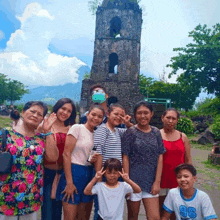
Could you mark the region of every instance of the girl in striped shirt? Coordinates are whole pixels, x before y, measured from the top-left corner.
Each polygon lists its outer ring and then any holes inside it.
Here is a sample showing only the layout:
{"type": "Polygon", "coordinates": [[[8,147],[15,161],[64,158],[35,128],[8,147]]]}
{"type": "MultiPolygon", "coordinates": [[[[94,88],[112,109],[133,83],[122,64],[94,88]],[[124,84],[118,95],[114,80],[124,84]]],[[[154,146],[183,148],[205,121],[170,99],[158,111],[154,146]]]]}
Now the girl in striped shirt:
{"type": "MultiPolygon", "coordinates": [[[[123,134],[126,130],[126,128],[117,128],[118,124],[124,123],[128,128],[132,126],[134,124],[130,123],[130,121],[131,117],[129,115],[125,115],[125,109],[119,104],[115,103],[110,105],[108,110],[107,117],[108,119],[106,124],[101,124],[97,129],[95,132],[94,137],[94,146],[99,154],[97,161],[95,164],[95,167],[96,171],[102,170],[101,169],[103,165],[104,165],[105,161],[111,158],[115,158],[119,160],[122,164],[121,142],[121,138],[123,134]]],[[[95,199],[95,213],[94,220],[96,220],[98,215],[97,216],[98,210],[98,202],[96,198],[95,199]]]]}

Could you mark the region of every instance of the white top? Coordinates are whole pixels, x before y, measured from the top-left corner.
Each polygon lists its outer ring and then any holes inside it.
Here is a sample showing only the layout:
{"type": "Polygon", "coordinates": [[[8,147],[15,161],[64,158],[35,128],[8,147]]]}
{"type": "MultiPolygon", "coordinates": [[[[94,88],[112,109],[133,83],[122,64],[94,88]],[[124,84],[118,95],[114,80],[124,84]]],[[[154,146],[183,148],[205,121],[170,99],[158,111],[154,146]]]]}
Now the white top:
{"type": "Polygon", "coordinates": [[[125,128],[115,128],[115,131],[112,131],[106,127],[106,124],[101,124],[97,129],[95,132],[94,137],[94,146],[96,147],[96,151],[102,155],[103,157],[103,165],[108,158],[114,158],[118,159],[122,162],[121,138],[123,134],[127,129],[125,128]]]}
{"type": "Polygon", "coordinates": [[[133,192],[132,187],[128,184],[125,182],[119,182],[119,184],[117,188],[110,188],[103,182],[98,182],[92,189],[92,194],[97,194],[98,197],[99,209],[98,213],[102,219],[107,220],[123,220],[124,203],[125,195],[129,193],[133,192]]]}
{"type": "Polygon", "coordinates": [[[194,195],[189,199],[184,198],[182,192],[182,191],[178,186],[177,188],[171,189],[168,194],[164,202],[163,208],[168,212],[170,213],[175,212],[176,218],[176,220],[205,220],[218,218],[215,212],[210,199],[208,195],[204,192],[200,190],[196,189],[194,195]]]}
{"type": "Polygon", "coordinates": [[[92,164],[88,162],[87,161],[87,160],[93,147],[93,140],[94,140],[93,136],[93,132],[91,132],[86,128],[84,124],[74,124],[69,130],[67,134],[68,135],[70,135],[74,136],[77,140],[75,147],[71,155],[71,163],[87,166],[89,166],[92,164]]]}

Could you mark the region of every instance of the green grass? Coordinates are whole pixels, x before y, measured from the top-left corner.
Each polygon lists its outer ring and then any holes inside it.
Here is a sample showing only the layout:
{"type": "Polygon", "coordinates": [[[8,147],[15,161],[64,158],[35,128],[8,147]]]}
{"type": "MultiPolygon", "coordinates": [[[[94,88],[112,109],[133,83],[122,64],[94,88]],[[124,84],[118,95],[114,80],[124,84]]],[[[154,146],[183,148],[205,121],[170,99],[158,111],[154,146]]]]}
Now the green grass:
{"type": "Polygon", "coordinates": [[[202,161],[203,164],[205,164],[205,167],[211,169],[215,169],[220,170],[220,165],[214,164],[210,162],[212,161],[208,160],[205,160],[207,161],[202,161]]]}
{"type": "Polygon", "coordinates": [[[198,144],[190,141],[191,147],[194,148],[195,148],[203,150],[210,150],[211,151],[213,147],[213,145],[212,144],[208,144],[204,145],[198,144]]]}
{"type": "Polygon", "coordinates": [[[11,126],[12,120],[8,117],[6,117],[0,116],[0,127],[2,127],[2,128],[11,126]]]}

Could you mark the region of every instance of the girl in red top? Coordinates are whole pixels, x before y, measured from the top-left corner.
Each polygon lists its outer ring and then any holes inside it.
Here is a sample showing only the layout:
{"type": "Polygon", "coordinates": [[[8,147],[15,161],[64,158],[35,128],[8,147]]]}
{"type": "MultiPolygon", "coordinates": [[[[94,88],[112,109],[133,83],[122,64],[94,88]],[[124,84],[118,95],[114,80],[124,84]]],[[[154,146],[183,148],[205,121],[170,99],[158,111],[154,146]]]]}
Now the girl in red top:
{"type": "Polygon", "coordinates": [[[52,112],[56,113],[58,119],[54,123],[51,130],[53,132],[54,138],[56,141],[59,152],[59,159],[55,162],[50,162],[45,159],[44,162],[45,170],[44,177],[43,200],[43,204],[41,212],[42,214],[42,220],[61,220],[62,212],[62,201],[55,201],[55,192],[54,188],[59,174],[63,171],[63,158],[62,154],[63,154],[66,137],[68,131],[71,125],[75,124],[76,113],[76,109],[74,104],[72,100],[68,98],[63,98],[59,100],[54,106],[52,112]]]}
{"type": "MultiPolygon", "coordinates": [[[[163,167],[161,181],[161,190],[159,195],[160,207],[162,210],[162,206],[169,189],[176,188],[178,185],[175,174],[174,170],[177,165],[184,163],[192,163],[190,148],[191,148],[188,138],[185,134],[175,129],[175,127],[178,122],[179,114],[175,108],[170,108],[165,111],[163,115],[162,114],[163,129],[160,130],[163,141],[166,151],[163,155],[163,167]]],[[[172,215],[170,219],[172,220],[176,217],[172,215]]]]}

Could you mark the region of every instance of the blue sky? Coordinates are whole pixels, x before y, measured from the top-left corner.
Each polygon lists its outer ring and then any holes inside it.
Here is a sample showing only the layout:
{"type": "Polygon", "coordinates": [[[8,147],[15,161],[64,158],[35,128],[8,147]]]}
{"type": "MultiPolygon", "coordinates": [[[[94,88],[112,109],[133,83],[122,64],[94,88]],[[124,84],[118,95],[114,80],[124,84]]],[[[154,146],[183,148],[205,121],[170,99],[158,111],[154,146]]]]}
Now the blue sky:
{"type": "MultiPolygon", "coordinates": [[[[26,0],[1,0],[0,9],[0,73],[3,73],[14,79],[16,79],[31,87],[43,85],[62,85],[69,82],[75,83],[78,79],[77,69],[84,65],[92,66],[92,61],[94,44],[95,28],[95,18],[88,9],[88,0],[40,0],[36,1],[26,0]]],[[[194,29],[199,23],[206,24],[210,27],[220,21],[219,13],[220,9],[220,0],[215,0],[141,0],[140,4],[143,9],[143,20],[141,42],[141,73],[157,78],[163,70],[168,74],[171,70],[166,67],[172,56],[177,55],[173,51],[173,47],[182,47],[189,43],[188,32],[194,29]]],[[[169,81],[174,82],[175,76],[169,81]]]]}

